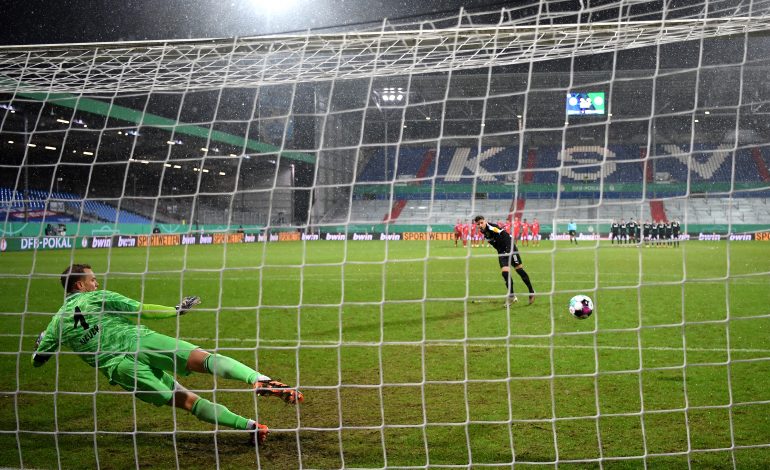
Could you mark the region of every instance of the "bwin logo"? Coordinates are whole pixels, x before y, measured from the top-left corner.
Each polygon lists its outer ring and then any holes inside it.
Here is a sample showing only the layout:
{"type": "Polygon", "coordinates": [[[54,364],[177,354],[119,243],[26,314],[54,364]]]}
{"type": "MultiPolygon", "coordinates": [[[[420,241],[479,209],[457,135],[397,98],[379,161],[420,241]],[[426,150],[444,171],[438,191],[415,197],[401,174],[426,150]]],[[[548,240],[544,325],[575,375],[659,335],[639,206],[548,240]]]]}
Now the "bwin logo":
{"type": "Polygon", "coordinates": [[[103,238],[93,237],[91,243],[91,247],[94,248],[107,248],[111,247],[112,243],[112,239],[110,238],[103,238]]]}
{"type": "Polygon", "coordinates": [[[118,239],[118,247],[136,247],[136,238],[120,237],[118,239]]]}

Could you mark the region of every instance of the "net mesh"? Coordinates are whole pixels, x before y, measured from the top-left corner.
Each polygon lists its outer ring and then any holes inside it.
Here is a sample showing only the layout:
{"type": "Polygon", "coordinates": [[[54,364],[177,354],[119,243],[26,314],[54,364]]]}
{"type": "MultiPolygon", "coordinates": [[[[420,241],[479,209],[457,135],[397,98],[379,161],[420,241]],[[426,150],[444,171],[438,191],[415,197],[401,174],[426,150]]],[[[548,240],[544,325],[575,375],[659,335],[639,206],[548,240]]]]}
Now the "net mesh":
{"type": "Polygon", "coordinates": [[[767,123],[770,1],[630,2],[565,10],[563,2],[532,2],[516,7],[417,22],[385,22],[370,30],[235,39],[0,48],[2,243],[2,392],[13,404],[0,413],[1,462],[14,467],[229,467],[254,464],[277,468],[508,467],[513,463],[610,467],[616,465],[746,468],[767,466],[770,432],[765,422],[768,398],[762,382],[770,355],[761,334],[767,323],[767,199],[770,183],[767,123]],[[105,287],[148,303],[175,304],[184,295],[199,294],[205,301],[194,314],[149,327],[224,354],[305,391],[307,403],[290,411],[223,379],[196,375],[179,381],[211,400],[272,427],[267,447],[243,449],[236,431],[197,422],[185,412],[151,408],[63,350],[42,370],[27,365],[33,342],[64,298],[55,284],[64,265],[89,258],[105,287]],[[519,303],[511,303],[498,270],[498,255],[473,232],[472,218],[479,214],[513,233],[537,294],[533,305],[516,269],[511,271],[519,303]],[[653,226],[657,242],[615,245],[593,239],[573,247],[559,238],[569,220],[606,237],[611,221],[631,218],[653,226]],[[566,309],[575,294],[590,295],[597,309],[588,320],[575,320],[566,309]],[[541,224],[540,237],[524,238],[523,220],[541,224]]]}
{"type": "Polygon", "coordinates": [[[706,3],[680,8],[673,7],[657,13],[650,13],[650,1],[642,1],[584,9],[568,13],[550,12],[547,3],[490,13],[463,13],[452,19],[401,24],[384,21],[383,28],[373,31],[213,40],[27,47],[4,47],[0,56],[0,69],[4,78],[0,90],[26,92],[73,93],[125,93],[155,90],[190,90],[392,76],[466,70],[592,55],[614,50],[639,48],[768,30],[770,3],[764,1],[744,2],[727,1],[706,3]]]}

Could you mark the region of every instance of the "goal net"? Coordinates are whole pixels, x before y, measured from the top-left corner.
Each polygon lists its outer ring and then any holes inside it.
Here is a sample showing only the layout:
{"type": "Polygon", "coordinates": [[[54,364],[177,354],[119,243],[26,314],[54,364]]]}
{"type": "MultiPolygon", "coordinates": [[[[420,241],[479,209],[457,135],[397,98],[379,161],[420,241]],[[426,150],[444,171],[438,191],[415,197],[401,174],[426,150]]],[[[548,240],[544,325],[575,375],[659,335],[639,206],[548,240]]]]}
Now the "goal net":
{"type": "Polygon", "coordinates": [[[354,31],[208,40],[0,47],[0,378],[0,466],[35,468],[231,468],[258,464],[260,468],[508,468],[514,464],[583,468],[761,468],[770,465],[767,327],[770,284],[770,144],[770,1],[541,2],[422,21],[391,21],[354,31]],[[147,328],[230,358],[304,392],[305,402],[294,408],[260,396],[236,380],[176,369],[178,383],[213,403],[269,426],[272,433],[262,446],[247,445],[244,432],[203,422],[181,408],[150,405],[63,346],[43,368],[30,366],[36,338],[65,300],[58,276],[72,263],[90,263],[101,287],[147,304],[174,306],[187,295],[199,295],[204,302],[184,317],[137,320],[147,328]],[[519,243],[520,267],[509,272],[519,302],[511,304],[496,250],[473,235],[473,220],[478,214],[512,232],[516,221],[542,224],[540,243],[519,243]],[[633,217],[699,242],[612,245],[602,240],[576,246],[558,238],[573,220],[582,234],[608,233],[611,220],[633,217]],[[579,293],[592,298],[596,311],[580,321],[568,314],[568,300],[579,293]],[[526,276],[536,291],[530,306],[526,276]]]}

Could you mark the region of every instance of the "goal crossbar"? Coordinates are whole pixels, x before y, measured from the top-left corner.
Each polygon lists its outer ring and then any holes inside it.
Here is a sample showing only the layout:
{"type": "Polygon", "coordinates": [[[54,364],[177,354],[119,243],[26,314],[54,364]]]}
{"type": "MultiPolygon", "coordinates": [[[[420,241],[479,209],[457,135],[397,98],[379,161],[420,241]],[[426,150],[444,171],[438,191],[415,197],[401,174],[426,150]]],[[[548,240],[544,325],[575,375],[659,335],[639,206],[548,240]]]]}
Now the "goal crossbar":
{"type": "Polygon", "coordinates": [[[55,45],[32,47],[0,47],[0,93],[31,92],[62,93],[100,93],[209,89],[376,77],[456,71],[491,66],[502,66],[589,55],[616,50],[638,48],[684,41],[770,30],[770,5],[761,4],[758,16],[664,21],[626,21],[622,22],[525,26],[514,24],[500,24],[439,29],[423,28],[417,30],[293,35],[211,40],[55,45]],[[227,65],[227,74],[206,73],[227,65]],[[135,78],[128,81],[115,81],[116,74],[135,78]]]}

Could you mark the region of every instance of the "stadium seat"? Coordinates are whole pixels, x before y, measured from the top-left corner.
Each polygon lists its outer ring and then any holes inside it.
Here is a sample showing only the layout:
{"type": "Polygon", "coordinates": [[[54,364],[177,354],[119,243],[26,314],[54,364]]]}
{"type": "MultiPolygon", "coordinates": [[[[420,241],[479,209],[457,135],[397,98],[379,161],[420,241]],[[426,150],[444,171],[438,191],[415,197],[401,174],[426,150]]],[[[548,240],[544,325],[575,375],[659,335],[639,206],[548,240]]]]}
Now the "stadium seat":
{"type": "Polygon", "coordinates": [[[71,193],[57,192],[51,192],[40,190],[28,190],[25,196],[23,191],[15,191],[8,188],[0,188],[0,208],[4,210],[18,210],[26,207],[33,210],[43,210],[47,208],[50,201],[66,201],[66,207],[73,211],[79,213],[82,206],[84,213],[104,222],[118,223],[152,224],[152,219],[124,210],[119,210],[105,202],[94,200],[81,200],[79,196],[71,193]]]}

